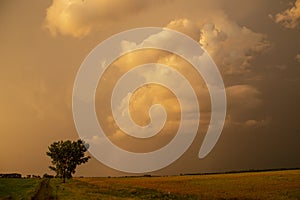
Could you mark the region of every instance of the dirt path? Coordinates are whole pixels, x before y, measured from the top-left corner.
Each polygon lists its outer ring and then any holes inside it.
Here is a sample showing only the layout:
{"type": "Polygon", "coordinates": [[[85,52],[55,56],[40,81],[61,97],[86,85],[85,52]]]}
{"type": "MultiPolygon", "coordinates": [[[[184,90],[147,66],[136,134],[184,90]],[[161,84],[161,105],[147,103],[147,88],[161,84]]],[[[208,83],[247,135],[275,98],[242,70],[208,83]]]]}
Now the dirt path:
{"type": "Polygon", "coordinates": [[[52,190],[49,183],[50,183],[50,179],[46,178],[41,181],[40,187],[36,194],[32,198],[32,200],[54,200],[54,197],[52,195],[52,190]]]}

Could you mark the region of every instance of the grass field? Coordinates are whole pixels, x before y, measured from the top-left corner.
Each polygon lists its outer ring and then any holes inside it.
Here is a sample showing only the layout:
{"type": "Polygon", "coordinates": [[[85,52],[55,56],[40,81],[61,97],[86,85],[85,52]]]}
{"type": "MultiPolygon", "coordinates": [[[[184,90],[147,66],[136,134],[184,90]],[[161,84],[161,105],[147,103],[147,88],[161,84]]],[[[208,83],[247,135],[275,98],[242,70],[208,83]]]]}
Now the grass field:
{"type": "MultiPolygon", "coordinates": [[[[64,185],[60,179],[51,179],[49,189],[51,192],[51,198],[56,199],[67,200],[72,199],[76,200],[115,199],[203,199],[214,199],[223,200],[227,199],[236,200],[241,199],[246,200],[256,199],[295,200],[300,199],[300,170],[287,170],[285,171],[253,172],[245,173],[222,174],[208,175],[179,176],[159,177],[135,177],[113,178],[76,178],[68,180],[64,185]]],[[[23,195],[28,195],[37,184],[33,179],[19,179],[20,183],[16,180],[0,179],[1,197],[10,195],[15,199],[19,199],[23,195]],[[31,186],[23,188],[20,184],[27,185],[31,186]],[[12,195],[11,191],[18,193],[18,195],[12,195]],[[4,186],[6,181],[11,186],[4,186]],[[12,181],[16,181],[17,188],[12,181]]]]}
{"type": "Polygon", "coordinates": [[[0,199],[30,199],[34,194],[38,188],[40,181],[40,179],[34,178],[30,179],[12,178],[0,178],[0,199]]]}

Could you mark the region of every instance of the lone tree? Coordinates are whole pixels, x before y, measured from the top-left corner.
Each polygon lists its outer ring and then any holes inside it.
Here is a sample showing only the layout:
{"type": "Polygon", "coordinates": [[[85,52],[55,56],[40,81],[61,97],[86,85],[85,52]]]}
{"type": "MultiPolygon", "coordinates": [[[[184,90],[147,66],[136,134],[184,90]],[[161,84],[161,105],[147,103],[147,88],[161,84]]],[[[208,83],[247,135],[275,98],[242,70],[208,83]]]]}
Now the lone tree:
{"type": "Polygon", "coordinates": [[[49,166],[50,169],[56,172],[57,176],[58,177],[63,178],[63,182],[65,183],[65,179],[68,178],[72,178],[72,174],[74,174],[77,166],[83,163],[87,163],[90,158],[90,156],[86,156],[83,154],[87,151],[88,147],[88,143],[87,145],[83,140],[72,141],[69,140],[65,141],[61,141],[52,143],[48,148],[49,150],[46,154],[51,157],[53,166],[49,166]]]}

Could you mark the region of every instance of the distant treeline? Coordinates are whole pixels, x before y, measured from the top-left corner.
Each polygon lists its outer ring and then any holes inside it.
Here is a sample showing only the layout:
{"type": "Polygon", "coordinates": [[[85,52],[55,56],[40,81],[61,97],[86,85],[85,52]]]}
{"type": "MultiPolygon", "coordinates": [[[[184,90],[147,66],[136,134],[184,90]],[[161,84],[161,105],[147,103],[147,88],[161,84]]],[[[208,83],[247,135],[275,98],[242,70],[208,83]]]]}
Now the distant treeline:
{"type": "Polygon", "coordinates": [[[222,172],[215,172],[199,173],[195,173],[179,174],[182,175],[206,175],[223,174],[227,174],[240,173],[255,172],[259,172],[276,171],[293,170],[299,170],[300,168],[277,168],[273,169],[257,169],[241,170],[228,171],[222,172]]]}
{"type": "MultiPolygon", "coordinates": [[[[3,174],[0,174],[0,178],[22,178],[22,174],[16,173],[7,173],[3,174]]],[[[38,175],[25,175],[27,176],[23,177],[24,178],[42,178],[38,175]]],[[[54,178],[54,176],[52,175],[45,174],[44,173],[43,178],[54,178]]]]}
{"type": "MultiPolygon", "coordinates": [[[[220,172],[194,173],[181,173],[180,176],[201,175],[224,174],[240,173],[251,172],[259,172],[274,171],[293,170],[300,170],[300,168],[278,168],[276,169],[256,169],[242,170],[230,171],[220,172]]],[[[4,174],[0,174],[0,178],[22,178],[22,175],[18,173],[8,173],[4,174]]],[[[170,175],[159,175],[143,174],[145,175],[135,176],[122,176],[119,178],[126,178],[145,177],[159,177],[168,176],[170,175]]],[[[42,178],[38,175],[27,175],[27,176],[23,178],[42,178]]],[[[43,178],[53,178],[57,176],[50,175],[46,173],[46,174],[43,175],[43,178]]],[[[83,178],[83,176],[80,176],[80,178],[83,178]]],[[[111,178],[111,176],[108,176],[108,178],[111,178]]],[[[171,176],[175,176],[173,175],[172,175],[171,176]]]]}
{"type": "Polygon", "coordinates": [[[18,173],[9,173],[5,174],[0,174],[0,178],[22,178],[22,175],[18,173]]]}

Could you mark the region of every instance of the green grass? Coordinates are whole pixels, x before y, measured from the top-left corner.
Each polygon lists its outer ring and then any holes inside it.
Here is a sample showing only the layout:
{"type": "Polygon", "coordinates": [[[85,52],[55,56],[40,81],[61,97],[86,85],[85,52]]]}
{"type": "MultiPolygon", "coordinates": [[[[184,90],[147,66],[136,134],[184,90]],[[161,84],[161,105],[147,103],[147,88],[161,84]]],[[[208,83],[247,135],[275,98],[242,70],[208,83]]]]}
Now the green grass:
{"type": "Polygon", "coordinates": [[[144,177],[122,178],[77,178],[69,181],[65,184],[61,184],[60,180],[51,180],[53,189],[58,185],[57,195],[59,199],[210,199],[266,199],[289,200],[295,200],[300,199],[300,170],[287,170],[285,171],[255,172],[228,174],[205,175],[183,176],[159,177],[144,177]]]}
{"type": "Polygon", "coordinates": [[[61,200],[66,200],[70,199],[75,200],[85,200],[108,199],[112,199],[110,200],[117,199],[131,200],[142,199],[179,199],[175,195],[162,192],[155,189],[151,189],[135,187],[130,187],[122,186],[114,187],[113,184],[108,187],[102,187],[97,185],[84,182],[77,179],[67,180],[66,183],[62,183],[60,179],[52,179],[50,184],[53,189],[53,196],[61,200]]]}
{"type": "Polygon", "coordinates": [[[12,178],[0,178],[0,199],[10,199],[23,200],[31,199],[31,198],[34,194],[38,188],[40,181],[40,179],[32,178],[32,179],[12,178]]]}

